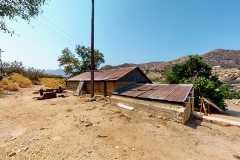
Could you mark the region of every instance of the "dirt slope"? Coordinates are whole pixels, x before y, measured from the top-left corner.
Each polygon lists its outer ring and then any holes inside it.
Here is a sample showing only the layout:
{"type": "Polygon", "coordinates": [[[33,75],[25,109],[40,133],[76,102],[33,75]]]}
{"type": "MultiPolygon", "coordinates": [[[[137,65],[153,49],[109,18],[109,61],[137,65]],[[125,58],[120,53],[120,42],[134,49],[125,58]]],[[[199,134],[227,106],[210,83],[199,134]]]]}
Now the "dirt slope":
{"type": "Polygon", "coordinates": [[[29,159],[33,160],[72,159],[89,159],[94,160],[98,159],[102,160],[117,159],[145,160],[154,159],[235,159],[240,156],[240,139],[239,134],[240,128],[232,126],[222,126],[198,120],[189,120],[186,125],[179,124],[175,122],[160,119],[153,115],[138,111],[130,111],[119,108],[115,105],[110,103],[105,99],[95,102],[86,102],[87,98],[74,97],[70,92],[68,97],[38,101],[31,98],[37,96],[31,93],[41,87],[38,86],[28,89],[22,89],[22,94],[18,93],[5,97],[0,98],[0,159],[12,159],[16,160],[29,159]]]}

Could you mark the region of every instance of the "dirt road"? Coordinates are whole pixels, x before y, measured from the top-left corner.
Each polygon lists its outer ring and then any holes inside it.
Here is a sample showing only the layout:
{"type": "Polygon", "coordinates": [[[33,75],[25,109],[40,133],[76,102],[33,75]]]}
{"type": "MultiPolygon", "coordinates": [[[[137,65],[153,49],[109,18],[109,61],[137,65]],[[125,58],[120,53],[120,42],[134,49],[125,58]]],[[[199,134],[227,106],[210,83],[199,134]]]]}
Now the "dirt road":
{"type": "Polygon", "coordinates": [[[41,87],[35,86],[31,88],[23,89],[18,93],[0,98],[0,159],[9,159],[20,160],[24,159],[39,160],[65,159],[69,160],[74,159],[106,160],[117,159],[141,160],[162,159],[240,159],[240,128],[233,126],[222,126],[194,119],[190,120],[184,125],[175,122],[159,119],[158,117],[136,110],[130,111],[120,108],[103,98],[95,102],[87,102],[87,97],[76,97],[69,93],[67,98],[60,97],[46,100],[36,100],[32,98],[37,95],[31,94],[41,87]]]}

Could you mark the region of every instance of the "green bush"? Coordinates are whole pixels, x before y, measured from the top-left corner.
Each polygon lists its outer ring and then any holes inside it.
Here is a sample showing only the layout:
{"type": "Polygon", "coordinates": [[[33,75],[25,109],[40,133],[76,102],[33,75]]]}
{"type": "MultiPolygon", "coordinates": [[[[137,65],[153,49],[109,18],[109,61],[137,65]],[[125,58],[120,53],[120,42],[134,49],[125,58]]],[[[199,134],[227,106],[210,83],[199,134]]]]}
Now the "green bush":
{"type": "Polygon", "coordinates": [[[229,84],[224,84],[226,85],[222,85],[219,89],[219,91],[223,93],[224,99],[240,99],[240,91],[239,91],[234,88],[235,87],[229,84]]]}
{"type": "Polygon", "coordinates": [[[170,73],[166,74],[167,78],[167,81],[172,84],[185,83],[189,83],[194,84],[194,87],[195,91],[194,91],[196,99],[195,100],[195,106],[199,106],[201,96],[209,99],[214,103],[220,108],[223,110],[227,110],[227,106],[224,101],[224,93],[226,93],[218,90],[222,86],[222,82],[220,82],[217,76],[213,75],[212,76],[211,70],[212,70],[211,66],[206,63],[205,62],[202,57],[201,57],[197,55],[192,55],[194,56],[189,56],[189,59],[184,62],[173,65],[172,69],[171,69],[170,73]]]}

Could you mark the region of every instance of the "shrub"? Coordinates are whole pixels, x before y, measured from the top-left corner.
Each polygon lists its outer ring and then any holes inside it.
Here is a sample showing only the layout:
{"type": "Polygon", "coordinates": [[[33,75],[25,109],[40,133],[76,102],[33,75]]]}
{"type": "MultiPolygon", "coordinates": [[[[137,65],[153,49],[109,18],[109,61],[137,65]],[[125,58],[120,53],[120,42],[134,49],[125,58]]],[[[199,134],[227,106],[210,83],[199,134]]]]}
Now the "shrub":
{"type": "Polygon", "coordinates": [[[4,90],[15,91],[19,91],[19,85],[15,82],[14,82],[11,80],[7,78],[3,78],[1,82],[0,80],[0,87],[4,89],[4,90]]]}
{"type": "Polygon", "coordinates": [[[41,80],[43,85],[50,88],[58,88],[59,86],[60,84],[62,88],[65,88],[66,87],[65,80],[67,79],[63,78],[65,79],[61,78],[42,78],[42,80],[41,80]]]}
{"type": "Polygon", "coordinates": [[[25,68],[22,62],[14,61],[12,62],[4,62],[3,65],[3,70],[6,75],[11,75],[13,73],[18,73],[24,75],[24,77],[26,77],[32,81],[32,83],[37,84],[39,84],[40,80],[43,76],[44,74],[44,70],[41,70],[33,68],[34,67],[25,68]]]}
{"type": "Polygon", "coordinates": [[[240,99],[240,91],[239,91],[234,88],[235,87],[229,84],[224,84],[226,85],[222,85],[219,89],[219,91],[223,93],[224,99],[240,99]]]}
{"type": "Polygon", "coordinates": [[[219,86],[220,88],[222,84],[216,75],[212,75],[211,70],[212,70],[211,66],[206,63],[203,58],[197,55],[190,55],[188,59],[185,62],[174,64],[169,74],[168,72],[166,76],[168,82],[172,84],[186,83],[190,83],[194,84],[194,88],[195,90],[194,92],[196,97],[194,101],[197,107],[200,102],[200,98],[203,97],[208,98],[220,108],[223,110],[227,110],[227,106],[224,100],[224,92],[220,91],[219,90],[219,86]]]}
{"type": "Polygon", "coordinates": [[[21,75],[17,73],[12,73],[11,76],[14,82],[15,80],[19,85],[20,87],[24,88],[28,87],[32,85],[32,82],[27,78],[22,75],[21,75]]]}
{"type": "Polygon", "coordinates": [[[160,82],[160,78],[156,76],[152,77],[150,77],[150,80],[154,82],[160,82]]]}
{"type": "Polygon", "coordinates": [[[36,84],[40,84],[41,78],[43,78],[44,74],[44,70],[42,70],[36,69],[32,67],[30,68],[29,68],[22,74],[33,82],[32,83],[36,84]]]}

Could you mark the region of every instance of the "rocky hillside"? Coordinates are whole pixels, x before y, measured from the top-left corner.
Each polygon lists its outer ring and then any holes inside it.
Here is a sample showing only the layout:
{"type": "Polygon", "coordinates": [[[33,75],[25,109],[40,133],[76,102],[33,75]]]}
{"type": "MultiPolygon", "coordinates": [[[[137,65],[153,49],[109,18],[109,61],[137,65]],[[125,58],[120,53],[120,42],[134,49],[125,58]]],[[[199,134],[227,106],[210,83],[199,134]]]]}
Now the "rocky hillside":
{"type": "Polygon", "coordinates": [[[240,69],[236,68],[233,68],[229,69],[220,69],[211,71],[214,73],[212,74],[216,74],[219,75],[219,80],[225,83],[238,84],[240,84],[240,69]]]}
{"type": "Polygon", "coordinates": [[[220,65],[223,68],[239,68],[240,66],[240,50],[231,50],[221,49],[217,49],[206,53],[202,55],[204,58],[206,62],[212,66],[220,65]]]}
{"type": "MultiPolygon", "coordinates": [[[[201,55],[207,63],[211,65],[212,67],[215,66],[221,66],[221,70],[218,71],[219,76],[220,74],[220,79],[227,83],[238,83],[236,79],[237,79],[240,74],[237,68],[240,68],[240,50],[239,50],[238,50],[216,49],[201,55]],[[231,72],[231,67],[235,72],[236,70],[236,74],[229,73],[231,72]],[[230,75],[231,78],[227,78],[226,75],[230,75]],[[222,77],[222,76],[226,76],[224,77],[226,78],[222,77]]],[[[175,60],[164,62],[165,61],[156,62],[152,62],[139,64],[127,63],[121,64],[123,65],[113,66],[107,65],[102,68],[103,69],[120,68],[125,67],[138,66],[146,73],[148,77],[154,81],[164,81],[163,76],[165,71],[173,66],[174,64],[183,62],[184,61],[188,58],[188,56],[184,56],[179,58],[175,60]]]]}

